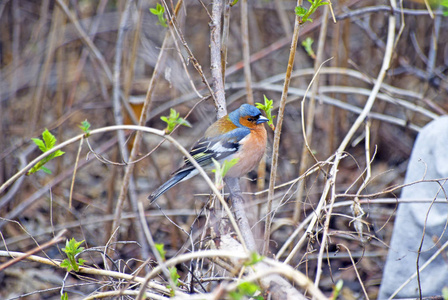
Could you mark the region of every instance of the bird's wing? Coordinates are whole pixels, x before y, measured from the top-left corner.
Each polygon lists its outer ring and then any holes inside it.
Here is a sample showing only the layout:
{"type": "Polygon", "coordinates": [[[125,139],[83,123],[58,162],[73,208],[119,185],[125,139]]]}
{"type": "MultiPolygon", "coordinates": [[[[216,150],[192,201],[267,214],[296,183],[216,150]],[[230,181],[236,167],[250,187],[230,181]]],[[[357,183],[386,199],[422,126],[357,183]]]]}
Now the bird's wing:
{"type": "MultiPolygon", "coordinates": [[[[215,137],[205,137],[201,139],[195,144],[190,152],[191,156],[203,167],[213,165],[212,158],[218,161],[222,161],[238,151],[240,147],[240,143],[238,143],[250,133],[250,130],[246,128],[237,128],[223,135],[215,137]]],[[[194,166],[188,158],[184,158],[184,165],[180,169],[173,173],[174,174],[190,169],[194,169],[194,166]]]]}

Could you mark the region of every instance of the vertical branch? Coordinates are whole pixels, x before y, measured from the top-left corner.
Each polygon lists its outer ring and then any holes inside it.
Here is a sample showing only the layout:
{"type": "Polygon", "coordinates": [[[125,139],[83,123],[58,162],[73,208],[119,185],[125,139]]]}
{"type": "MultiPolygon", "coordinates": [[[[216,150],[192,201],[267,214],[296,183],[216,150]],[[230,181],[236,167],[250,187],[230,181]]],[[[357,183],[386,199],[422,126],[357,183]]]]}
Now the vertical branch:
{"type": "MultiPolygon", "coordinates": [[[[326,37],[328,25],[328,21],[329,9],[328,5],[324,5],[324,11],[322,17],[322,22],[320,31],[319,35],[318,48],[314,65],[314,69],[315,73],[319,69],[323,59],[324,48],[326,37]]],[[[319,74],[314,79],[315,81],[311,89],[311,95],[307,110],[306,135],[305,139],[310,143],[312,137],[315,112],[315,100],[317,93],[319,85],[319,74]]],[[[298,190],[296,195],[296,203],[293,216],[293,222],[296,223],[299,221],[300,214],[304,188],[304,179],[299,182],[298,190]]],[[[304,144],[302,151],[300,163],[299,175],[304,174],[308,167],[308,158],[309,160],[308,149],[304,144]]]]}
{"type": "Polygon", "coordinates": [[[223,81],[222,67],[221,44],[221,19],[223,11],[223,7],[222,0],[213,0],[212,16],[212,20],[210,24],[211,30],[210,40],[211,56],[211,63],[212,83],[215,96],[216,100],[217,110],[217,119],[221,118],[227,114],[225,97],[225,93],[223,81]]]}
{"type": "MultiPolygon", "coordinates": [[[[274,136],[273,151],[272,155],[270,179],[268,198],[267,213],[265,227],[264,241],[263,254],[266,255],[269,250],[269,244],[271,228],[271,218],[272,204],[274,196],[274,191],[278,162],[278,155],[282,125],[287,96],[295,57],[300,28],[300,17],[296,15],[293,35],[290,48],[290,53],[281,99],[279,107],[278,117],[274,136]]],[[[298,0],[297,4],[298,6],[302,4],[302,0],[298,0]]]]}
{"type": "MultiPolygon", "coordinates": [[[[223,66],[222,62],[221,49],[225,49],[225,45],[220,44],[221,42],[221,17],[223,12],[221,0],[214,0],[213,4],[211,30],[211,66],[213,85],[217,103],[218,105],[217,117],[218,119],[226,115],[226,106],[223,79],[223,66]]],[[[241,231],[242,239],[241,243],[246,246],[243,247],[250,251],[257,251],[255,240],[246,214],[244,210],[244,199],[242,195],[239,183],[239,178],[226,178],[225,181],[230,191],[230,196],[235,217],[238,225],[238,229],[241,231]]],[[[242,0],[246,5],[246,12],[242,14],[242,23],[245,22],[246,32],[243,31],[243,39],[247,44],[247,57],[244,58],[249,67],[249,54],[247,30],[247,0],[242,0]]],[[[250,84],[250,67],[249,69],[249,86],[250,84]]],[[[246,75],[246,85],[248,84],[247,79],[247,72],[246,75]]]]}
{"type": "Polygon", "coordinates": [[[252,105],[254,105],[254,99],[253,95],[251,74],[250,59],[250,51],[249,42],[248,35],[249,37],[248,22],[248,5],[247,0],[241,0],[241,27],[242,41],[243,53],[244,71],[246,87],[247,98],[247,102],[252,105]]]}
{"type": "Polygon", "coordinates": [[[223,20],[222,41],[221,39],[222,59],[222,68],[223,84],[225,84],[225,76],[227,64],[228,42],[230,27],[230,12],[231,4],[232,0],[224,0],[225,2],[224,15],[223,20]]]}
{"type": "Polygon", "coordinates": [[[248,251],[257,251],[255,240],[246,214],[244,208],[244,199],[242,195],[239,183],[239,178],[226,178],[225,181],[230,193],[230,197],[232,202],[233,211],[235,216],[236,221],[239,227],[245,243],[248,251]]]}

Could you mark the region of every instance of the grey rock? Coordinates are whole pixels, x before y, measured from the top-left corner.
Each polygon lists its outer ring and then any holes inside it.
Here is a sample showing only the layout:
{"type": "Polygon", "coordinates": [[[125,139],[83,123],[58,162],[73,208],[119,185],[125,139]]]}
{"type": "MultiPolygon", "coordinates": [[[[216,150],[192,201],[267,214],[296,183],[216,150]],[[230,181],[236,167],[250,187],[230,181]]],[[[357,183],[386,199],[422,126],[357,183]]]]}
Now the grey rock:
{"type": "MultiPolygon", "coordinates": [[[[434,243],[433,238],[440,239],[440,245],[447,241],[448,237],[446,229],[448,213],[448,203],[399,203],[395,223],[378,299],[387,299],[410,277],[417,271],[417,252],[425,230],[422,250],[419,260],[420,267],[438,250],[438,246],[434,243]]],[[[443,116],[431,122],[422,129],[417,138],[412,152],[405,179],[405,183],[410,183],[422,180],[448,178],[448,116],[443,116]]],[[[440,254],[427,268],[420,273],[422,296],[428,296],[441,295],[443,286],[448,286],[448,263],[440,254]]],[[[448,183],[442,179],[439,184],[435,182],[421,182],[406,187],[402,189],[401,199],[448,199],[448,183]]],[[[396,298],[414,298],[419,296],[417,280],[414,279],[397,294],[396,298]]]]}

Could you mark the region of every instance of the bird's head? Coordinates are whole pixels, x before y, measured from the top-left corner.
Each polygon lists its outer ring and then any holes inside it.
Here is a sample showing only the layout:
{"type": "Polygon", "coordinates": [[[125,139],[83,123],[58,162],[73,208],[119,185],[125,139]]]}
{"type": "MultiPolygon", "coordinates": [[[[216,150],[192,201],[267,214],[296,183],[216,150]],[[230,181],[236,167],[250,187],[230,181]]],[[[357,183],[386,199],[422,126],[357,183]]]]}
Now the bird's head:
{"type": "Polygon", "coordinates": [[[266,117],[262,116],[261,111],[256,107],[249,104],[243,104],[236,110],[230,113],[229,116],[230,120],[238,127],[246,127],[251,128],[255,127],[260,124],[267,122],[268,120],[266,117]]]}

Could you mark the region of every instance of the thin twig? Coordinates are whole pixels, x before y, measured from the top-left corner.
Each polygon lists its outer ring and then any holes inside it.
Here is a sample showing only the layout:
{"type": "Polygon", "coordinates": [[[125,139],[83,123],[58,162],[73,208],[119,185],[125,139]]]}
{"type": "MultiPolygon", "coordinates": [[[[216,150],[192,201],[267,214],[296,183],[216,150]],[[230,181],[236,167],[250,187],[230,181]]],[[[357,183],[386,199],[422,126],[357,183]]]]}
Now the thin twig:
{"type": "MultiPolygon", "coordinates": [[[[103,276],[131,281],[139,283],[144,283],[144,278],[131,275],[120,272],[97,269],[89,267],[80,266],[78,273],[83,274],[87,274],[99,276],[103,276]]],[[[61,262],[41,257],[42,256],[31,255],[27,256],[27,255],[21,252],[5,251],[0,250],[0,257],[6,257],[21,258],[26,256],[25,260],[33,261],[38,263],[60,268],[63,269],[60,265],[61,262]]],[[[170,291],[164,285],[158,284],[154,282],[149,282],[148,285],[152,288],[169,295],[170,291]]],[[[185,295],[184,293],[180,292],[178,293],[185,295]]]]}
{"type": "Polygon", "coordinates": [[[40,245],[25,253],[24,255],[16,257],[0,265],[0,271],[1,271],[13,265],[18,262],[28,258],[28,257],[33,255],[39,252],[60,242],[64,240],[65,239],[64,235],[66,234],[67,230],[66,231],[65,229],[60,232],[52,239],[44,244],[40,245]]]}
{"type": "Polygon", "coordinates": [[[69,201],[69,209],[73,208],[72,207],[72,199],[74,187],[74,184],[78,167],[79,161],[80,156],[84,139],[81,139],[78,149],[77,156],[76,155],[75,165],[73,171],[72,181],[70,186],[69,201]]]}
{"type": "Polygon", "coordinates": [[[338,244],[338,246],[341,246],[345,248],[348,253],[357,277],[360,284],[364,293],[365,299],[369,300],[369,297],[361,278],[355,263],[352,256],[349,248],[343,244],[338,244]]]}
{"type": "MultiPolygon", "coordinates": [[[[380,5],[378,6],[374,6],[366,7],[355,10],[345,13],[336,16],[336,20],[341,20],[365,14],[369,14],[373,13],[384,12],[390,13],[391,12],[395,15],[401,15],[399,14],[418,16],[427,16],[431,14],[427,10],[407,9],[398,10],[392,7],[392,12],[390,6],[384,5],[380,5]]],[[[434,15],[443,15],[443,11],[437,11],[434,15]]]]}
{"type": "MultiPolygon", "coordinates": [[[[154,256],[156,257],[159,266],[167,279],[168,280],[173,291],[177,291],[176,286],[171,276],[167,266],[164,261],[159,251],[156,246],[153,238],[149,228],[144,217],[144,210],[142,202],[139,202],[138,205],[139,218],[141,223],[143,224],[143,228],[147,241],[150,246],[154,256]]],[[[142,286],[136,299],[141,300],[146,293],[146,285],[150,279],[145,277],[145,281],[142,286]]]]}
{"type": "Polygon", "coordinates": [[[183,3],[183,1],[179,1],[176,5],[175,11],[173,16],[167,8],[168,6],[165,0],[161,0],[163,4],[166,9],[166,13],[174,30],[175,31],[183,46],[186,50],[188,54],[188,59],[192,62],[194,67],[197,71],[208,90],[209,90],[216,107],[219,112],[219,104],[211,87],[209,83],[202,70],[202,66],[201,66],[188,45],[183,34],[181,30],[177,24],[175,16],[179,8],[179,3],[183,3]]]}
{"type": "MultiPolygon", "coordinates": [[[[424,263],[418,270],[418,272],[417,271],[398,287],[392,295],[388,298],[389,300],[394,298],[402,289],[414,279],[416,278],[419,271],[420,272],[421,272],[431,263],[440,255],[441,255],[448,246],[448,241],[447,241],[424,263]]],[[[445,199],[442,200],[446,203],[445,199]]]]}
{"type": "MultiPolygon", "coordinates": [[[[322,22],[319,34],[318,45],[315,62],[314,61],[315,76],[313,76],[313,81],[315,81],[311,89],[311,96],[308,103],[308,107],[306,115],[306,128],[305,125],[304,101],[302,101],[302,108],[301,112],[302,118],[302,131],[306,129],[306,133],[304,134],[305,144],[302,149],[300,164],[299,174],[304,173],[308,167],[309,153],[317,161],[307,142],[312,140],[313,128],[315,112],[315,102],[319,86],[319,75],[318,70],[322,67],[323,63],[324,48],[327,36],[329,5],[325,5],[322,17],[322,22]]],[[[298,222],[301,212],[303,194],[305,185],[303,181],[300,181],[296,197],[296,204],[294,209],[293,218],[294,223],[298,222]]]]}
{"type": "MultiPolygon", "coordinates": [[[[297,15],[296,15],[293,35],[291,43],[287,69],[281,98],[279,108],[276,127],[274,137],[271,166],[270,180],[267,207],[267,216],[265,226],[264,239],[263,254],[266,255],[269,251],[269,245],[271,229],[271,216],[272,204],[274,197],[274,190],[277,172],[280,139],[287,96],[293,68],[299,35],[301,18],[297,15]]],[[[297,6],[301,5],[303,1],[299,0],[297,2],[297,6]]]]}

